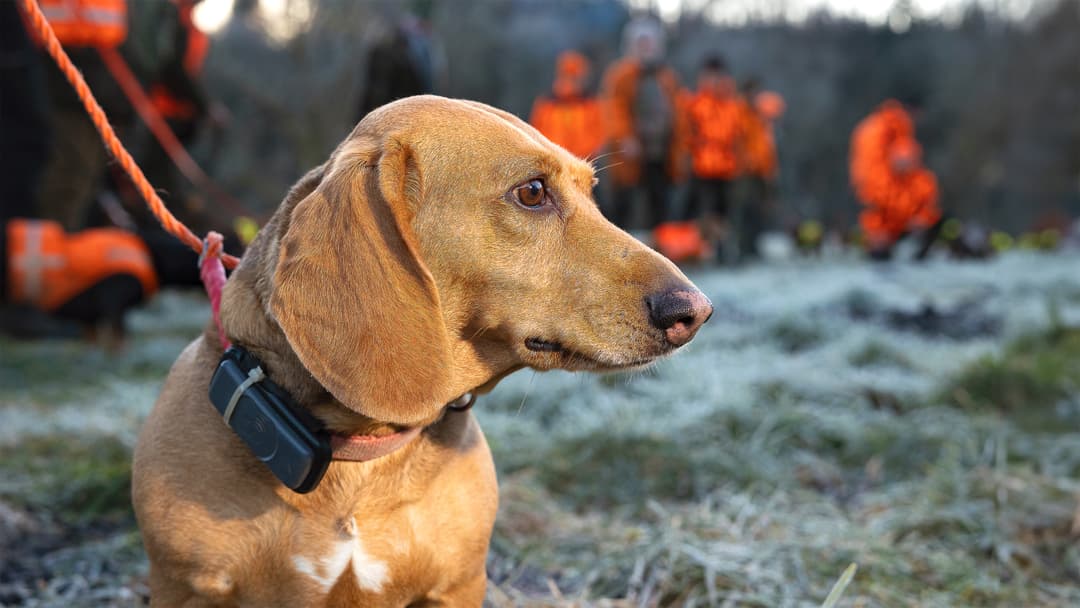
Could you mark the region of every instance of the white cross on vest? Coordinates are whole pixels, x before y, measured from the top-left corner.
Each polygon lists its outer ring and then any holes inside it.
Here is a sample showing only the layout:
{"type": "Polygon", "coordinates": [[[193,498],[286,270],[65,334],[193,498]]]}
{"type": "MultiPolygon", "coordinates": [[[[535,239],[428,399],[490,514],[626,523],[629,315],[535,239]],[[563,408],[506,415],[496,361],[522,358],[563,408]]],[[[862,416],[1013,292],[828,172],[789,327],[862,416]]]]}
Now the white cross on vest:
{"type": "Polygon", "coordinates": [[[23,272],[25,278],[24,283],[25,295],[31,303],[38,301],[43,296],[44,286],[44,272],[49,269],[59,269],[65,267],[65,261],[62,255],[54,254],[46,254],[42,249],[43,226],[36,222],[27,222],[25,246],[22,252],[14,256],[12,262],[13,267],[23,272]]]}

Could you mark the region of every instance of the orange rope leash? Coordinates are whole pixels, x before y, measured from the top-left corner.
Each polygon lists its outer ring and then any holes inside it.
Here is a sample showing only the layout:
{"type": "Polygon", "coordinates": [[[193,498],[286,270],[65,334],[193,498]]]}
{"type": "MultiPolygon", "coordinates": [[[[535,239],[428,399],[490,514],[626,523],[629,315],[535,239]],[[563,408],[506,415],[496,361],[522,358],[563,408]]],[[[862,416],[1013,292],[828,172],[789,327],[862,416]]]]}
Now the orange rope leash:
{"type": "MultiPolygon", "coordinates": [[[[96,100],[82,76],[63,49],[54,32],[34,0],[20,0],[20,4],[29,23],[48,52],[73,87],[111,154],[129,176],[155,216],[165,229],[200,254],[204,253],[204,244],[193,232],[171,214],[134,160],[125,148],[109,123],[104,111],[96,100]]],[[[239,258],[222,252],[219,246],[207,248],[208,257],[218,253],[224,265],[231,269],[239,263],[239,258]]]]}

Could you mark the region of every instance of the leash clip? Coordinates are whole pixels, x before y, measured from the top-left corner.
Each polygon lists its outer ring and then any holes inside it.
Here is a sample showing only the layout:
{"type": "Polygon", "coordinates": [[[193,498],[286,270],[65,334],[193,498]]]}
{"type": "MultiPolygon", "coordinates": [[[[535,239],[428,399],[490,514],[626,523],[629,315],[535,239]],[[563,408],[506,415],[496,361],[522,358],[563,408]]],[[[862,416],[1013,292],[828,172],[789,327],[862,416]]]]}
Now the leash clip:
{"type": "Polygon", "coordinates": [[[203,238],[202,243],[202,250],[198,258],[197,263],[197,267],[201,269],[203,265],[207,255],[209,247],[208,239],[203,238]]]}
{"type": "Polygon", "coordinates": [[[220,258],[222,253],[223,237],[215,231],[210,231],[202,241],[202,249],[197,262],[199,268],[202,268],[208,257],[215,257],[220,258]]]}

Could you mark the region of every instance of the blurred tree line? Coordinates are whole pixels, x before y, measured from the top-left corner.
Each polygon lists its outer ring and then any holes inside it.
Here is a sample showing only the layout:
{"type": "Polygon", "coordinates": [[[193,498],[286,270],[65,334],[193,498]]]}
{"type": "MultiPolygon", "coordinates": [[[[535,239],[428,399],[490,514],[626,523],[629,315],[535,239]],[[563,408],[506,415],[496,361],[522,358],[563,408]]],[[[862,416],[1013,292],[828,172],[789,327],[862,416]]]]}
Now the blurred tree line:
{"type": "MultiPolygon", "coordinates": [[[[944,208],[961,216],[1019,232],[1060,213],[1080,215],[1080,0],[1048,0],[1022,21],[972,5],[957,23],[921,19],[908,0],[897,0],[888,24],[874,25],[820,13],[796,24],[777,17],[784,5],[738,26],[717,24],[704,16],[713,2],[696,3],[668,25],[668,58],[689,87],[702,57],[711,51],[723,54],[739,79],[756,76],[786,99],[789,109],[778,126],[782,196],[789,220],[813,217],[845,229],[858,211],[847,178],[848,141],[855,124],[888,96],[920,98],[919,132],[929,165],[941,179],[944,208]]],[[[440,54],[436,93],[481,100],[527,117],[532,101],[551,86],[554,58],[561,49],[578,48],[594,61],[594,80],[620,52],[621,29],[632,13],[620,0],[414,0],[410,2],[334,0],[284,0],[285,18],[267,15],[256,0],[236,0],[232,20],[216,35],[207,66],[208,87],[231,108],[236,119],[227,135],[201,143],[200,150],[223,182],[259,208],[272,209],[295,178],[322,161],[353,125],[364,84],[366,52],[408,10],[427,23],[440,54]]]]}

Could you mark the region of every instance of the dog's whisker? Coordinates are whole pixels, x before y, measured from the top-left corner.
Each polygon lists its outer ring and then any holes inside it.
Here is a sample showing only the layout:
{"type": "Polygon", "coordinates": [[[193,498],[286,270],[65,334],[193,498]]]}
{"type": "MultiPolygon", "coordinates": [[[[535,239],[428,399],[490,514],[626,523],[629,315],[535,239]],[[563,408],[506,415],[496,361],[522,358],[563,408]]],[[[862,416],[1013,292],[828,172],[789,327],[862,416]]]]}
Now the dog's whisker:
{"type": "Polygon", "coordinates": [[[530,395],[534,380],[536,376],[536,372],[534,371],[530,376],[529,381],[527,385],[526,390],[519,405],[518,409],[515,415],[520,415],[523,411],[526,401],[529,396],[530,395]]]}
{"type": "Polygon", "coordinates": [[[470,341],[475,339],[483,334],[489,330],[493,328],[493,326],[484,326],[477,329],[475,333],[469,338],[470,341]]]}
{"type": "Polygon", "coordinates": [[[605,153],[599,154],[595,156],[589,157],[585,161],[594,166],[595,170],[595,163],[599,160],[613,155],[617,153],[617,151],[610,151],[605,153]]]}
{"type": "Polygon", "coordinates": [[[624,164],[622,160],[618,162],[615,162],[607,165],[594,171],[597,175],[606,170],[619,165],[624,164]]]}

